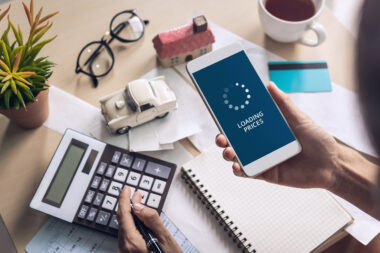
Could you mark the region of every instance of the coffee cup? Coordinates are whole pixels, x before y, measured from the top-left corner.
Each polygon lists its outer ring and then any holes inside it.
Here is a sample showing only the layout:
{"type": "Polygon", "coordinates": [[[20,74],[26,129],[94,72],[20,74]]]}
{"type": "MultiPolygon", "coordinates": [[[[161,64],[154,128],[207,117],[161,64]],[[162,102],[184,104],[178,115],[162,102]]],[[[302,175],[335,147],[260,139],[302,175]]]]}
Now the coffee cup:
{"type": "Polygon", "coordinates": [[[320,14],[325,4],[325,0],[310,0],[306,1],[282,0],[259,0],[259,15],[264,31],[268,36],[277,41],[286,43],[293,42],[297,42],[305,45],[314,47],[320,45],[326,38],[326,33],[324,27],[315,21],[320,14]],[[315,40],[305,38],[305,33],[310,30],[316,34],[317,39],[315,40]],[[305,3],[310,5],[306,6],[305,7],[305,3]]]}

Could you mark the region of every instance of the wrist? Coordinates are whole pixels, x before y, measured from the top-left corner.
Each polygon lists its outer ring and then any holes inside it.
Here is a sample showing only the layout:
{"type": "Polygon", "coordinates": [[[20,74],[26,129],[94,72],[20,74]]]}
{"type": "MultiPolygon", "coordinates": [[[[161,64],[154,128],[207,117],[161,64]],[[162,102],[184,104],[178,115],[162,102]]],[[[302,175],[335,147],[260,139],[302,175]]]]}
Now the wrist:
{"type": "Polygon", "coordinates": [[[369,213],[373,213],[373,208],[372,193],[375,188],[376,176],[378,168],[376,165],[367,160],[358,152],[348,147],[338,143],[337,159],[335,161],[335,166],[333,174],[334,182],[328,190],[345,199],[369,213]]]}

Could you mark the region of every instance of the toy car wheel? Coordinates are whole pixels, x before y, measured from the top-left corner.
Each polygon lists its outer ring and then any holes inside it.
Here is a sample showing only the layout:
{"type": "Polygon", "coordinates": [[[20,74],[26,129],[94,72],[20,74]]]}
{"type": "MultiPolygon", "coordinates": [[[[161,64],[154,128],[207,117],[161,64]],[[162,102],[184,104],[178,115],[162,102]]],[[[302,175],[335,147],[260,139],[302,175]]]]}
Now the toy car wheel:
{"type": "Polygon", "coordinates": [[[160,119],[163,118],[167,116],[169,112],[165,112],[167,113],[164,113],[160,115],[159,115],[155,117],[160,119]]]}
{"type": "Polygon", "coordinates": [[[129,131],[131,127],[129,126],[124,126],[126,127],[122,127],[118,129],[117,129],[116,133],[122,135],[120,134],[125,134],[129,132],[127,131],[129,131]]]}

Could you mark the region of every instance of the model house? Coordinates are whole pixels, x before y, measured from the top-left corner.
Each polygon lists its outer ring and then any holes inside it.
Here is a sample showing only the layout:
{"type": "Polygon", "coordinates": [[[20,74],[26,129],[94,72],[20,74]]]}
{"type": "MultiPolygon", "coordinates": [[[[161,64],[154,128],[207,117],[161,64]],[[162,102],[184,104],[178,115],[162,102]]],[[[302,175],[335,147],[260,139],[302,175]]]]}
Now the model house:
{"type": "Polygon", "coordinates": [[[153,40],[154,47],[156,51],[159,60],[164,67],[168,67],[183,63],[191,60],[209,52],[212,50],[212,45],[215,40],[214,36],[211,30],[208,26],[206,18],[202,15],[193,19],[193,23],[158,34],[153,40]]]}

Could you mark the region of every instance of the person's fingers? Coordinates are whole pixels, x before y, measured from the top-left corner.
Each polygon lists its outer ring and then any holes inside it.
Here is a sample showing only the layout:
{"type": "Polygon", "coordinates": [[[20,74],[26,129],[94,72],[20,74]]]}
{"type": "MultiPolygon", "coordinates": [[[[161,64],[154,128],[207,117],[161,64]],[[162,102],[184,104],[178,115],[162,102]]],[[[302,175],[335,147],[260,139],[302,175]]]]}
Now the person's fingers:
{"type": "Polygon", "coordinates": [[[234,162],[232,166],[233,172],[236,176],[242,177],[246,177],[245,173],[244,172],[239,163],[235,162],[234,162]]]}
{"type": "Polygon", "coordinates": [[[123,230],[122,232],[129,238],[136,236],[136,233],[139,233],[136,228],[135,225],[133,218],[131,214],[130,200],[130,196],[131,192],[129,187],[125,186],[119,197],[119,206],[117,214],[120,229],[119,230],[119,231],[123,230]]]}
{"type": "Polygon", "coordinates": [[[222,134],[218,134],[216,137],[215,141],[218,146],[224,148],[228,146],[228,143],[226,137],[222,134]]]}
{"type": "Polygon", "coordinates": [[[132,200],[133,204],[138,203],[140,203],[142,199],[142,196],[140,192],[136,191],[135,191],[132,197],[132,200]]]}
{"type": "Polygon", "coordinates": [[[230,147],[228,147],[224,149],[223,154],[223,158],[228,161],[234,161],[236,159],[236,155],[234,150],[230,147]]]}
{"type": "Polygon", "coordinates": [[[309,119],[307,115],[300,110],[294,103],[287,94],[280,90],[273,82],[269,82],[267,88],[272,97],[275,101],[281,111],[289,124],[292,126],[296,126],[302,122],[302,121],[307,120],[309,119]]]}
{"type": "Polygon", "coordinates": [[[169,233],[163,224],[156,210],[150,208],[138,202],[135,202],[133,208],[134,214],[136,215],[138,219],[144,223],[147,227],[151,229],[158,238],[159,239],[164,240],[168,237],[168,233],[169,233]]]}

